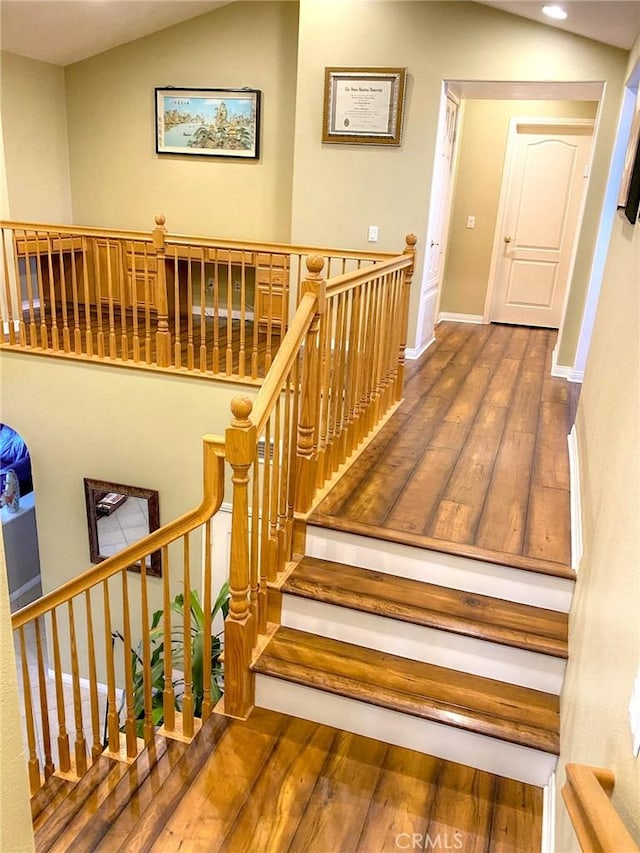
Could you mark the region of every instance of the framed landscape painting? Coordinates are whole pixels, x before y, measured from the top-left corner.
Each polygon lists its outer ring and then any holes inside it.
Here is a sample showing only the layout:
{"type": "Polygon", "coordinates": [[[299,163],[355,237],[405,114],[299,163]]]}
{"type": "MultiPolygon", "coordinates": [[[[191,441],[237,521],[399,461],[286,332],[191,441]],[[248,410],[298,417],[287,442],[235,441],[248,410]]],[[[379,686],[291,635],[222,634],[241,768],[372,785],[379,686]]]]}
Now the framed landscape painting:
{"type": "Polygon", "coordinates": [[[260,120],[260,91],[250,89],[198,89],[156,88],[156,151],[160,154],[172,154],[255,159],[259,158],[260,120]]]}

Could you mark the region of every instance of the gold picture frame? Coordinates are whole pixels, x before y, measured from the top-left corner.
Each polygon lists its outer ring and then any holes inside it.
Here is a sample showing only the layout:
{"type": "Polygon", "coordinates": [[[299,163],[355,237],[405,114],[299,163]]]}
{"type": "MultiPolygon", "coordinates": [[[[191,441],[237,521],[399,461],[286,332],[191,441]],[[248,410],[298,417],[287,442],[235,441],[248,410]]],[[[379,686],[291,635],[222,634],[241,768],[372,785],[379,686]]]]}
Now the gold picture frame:
{"type": "Polygon", "coordinates": [[[406,82],[406,68],[354,67],[326,67],[325,78],[322,142],[330,143],[400,146],[401,142],[406,82]]]}

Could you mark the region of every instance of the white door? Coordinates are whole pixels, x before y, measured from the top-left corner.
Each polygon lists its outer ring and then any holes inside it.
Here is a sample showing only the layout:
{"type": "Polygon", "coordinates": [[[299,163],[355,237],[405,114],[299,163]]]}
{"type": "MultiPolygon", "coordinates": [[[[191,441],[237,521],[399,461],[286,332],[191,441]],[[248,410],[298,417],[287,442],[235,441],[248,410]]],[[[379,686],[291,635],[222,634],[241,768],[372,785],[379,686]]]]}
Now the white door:
{"type": "Polygon", "coordinates": [[[574,241],[584,188],[588,176],[587,165],[590,153],[593,128],[587,123],[579,126],[549,126],[517,124],[515,137],[512,142],[512,156],[505,169],[503,196],[505,200],[502,226],[498,233],[497,260],[490,317],[491,321],[555,328],[559,327],[573,254],[574,241]]]}
{"type": "Polygon", "coordinates": [[[435,321],[435,310],[445,257],[452,170],[458,108],[456,100],[448,93],[444,103],[444,111],[440,118],[439,133],[434,169],[429,219],[421,295],[421,309],[417,339],[419,343],[426,343],[432,338],[435,321]]]}

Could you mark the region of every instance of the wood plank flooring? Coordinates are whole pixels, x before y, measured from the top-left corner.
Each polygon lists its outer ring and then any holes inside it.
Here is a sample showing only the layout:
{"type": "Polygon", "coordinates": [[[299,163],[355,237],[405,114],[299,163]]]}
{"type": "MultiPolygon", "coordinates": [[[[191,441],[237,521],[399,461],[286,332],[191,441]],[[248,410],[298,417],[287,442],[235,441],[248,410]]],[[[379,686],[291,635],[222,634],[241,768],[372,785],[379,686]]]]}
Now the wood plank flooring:
{"type": "Polygon", "coordinates": [[[566,438],[574,419],[577,402],[576,386],[550,375],[551,355],[556,339],[556,331],[494,324],[484,326],[442,322],[436,329],[436,341],[421,360],[409,364],[405,384],[405,398],[401,407],[312,513],[310,522],[508,564],[570,577],[570,521],[568,452],[566,438]]]}
{"type": "Polygon", "coordinates": [[[542,796],[541,789],[335,729],[264,710],[255,710],[247,721],[232,721],[212,754],[150,848],[158,853],[174,851],[263,851],[267,853],[371,853],[404,849],[453,849],[510,853],[532,853],[540,848],[542,796]]]}

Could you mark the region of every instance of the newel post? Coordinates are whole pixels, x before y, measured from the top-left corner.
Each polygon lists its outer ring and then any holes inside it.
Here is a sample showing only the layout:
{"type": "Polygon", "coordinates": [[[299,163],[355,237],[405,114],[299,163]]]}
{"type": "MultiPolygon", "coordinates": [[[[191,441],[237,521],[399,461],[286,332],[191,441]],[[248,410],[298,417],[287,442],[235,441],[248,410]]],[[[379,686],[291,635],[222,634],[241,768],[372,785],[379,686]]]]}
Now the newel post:
{"type": "Polygon", "coordinates": [[[235,396],[231,403],[233,419],[225,434],[226,457],[232,468],[232,516],[230,574],[230,604],[225,626],[225,685],[224,704],[226,714],[237,717],[246,717],[254,703],[254,677],[249,668],[252,651],[254,634],[253,619],[249,607],[250,572],[249,505],[249,471],[257,451],[256,440],[256,428],[249,418],[252,410],[252,401],[246,396],[235,396]]]}
{"type": "Polygon", "coordinates": [[[415,234],[409,234],[405,237],[406,242],[403,254],[411,256],[412,262],[410,266],[405,269],[403,288],[400,319],[401,326],[400,331],[400,345],[396,383],[395,396],[397,401],[402,399],[403,390],[406,346],[407,340],[407,331],[411,286],[414,271],[417,237],[415,234]]]}
{"type": "Polygon", "coordinates": [[[316,475],[321,384],[320,379],[321,360],[320,355],[320,317],[325,312],[326,294],[326,283],[322,276],[324,260],[320,255],[310,255],[306,262],[308,273],[307,278],[301,282],[300,294],[313,293],[316,297],[316,311],[305,340],[297,433],[296,458],[296,494],[294,510],[299,513],[307,513],[311,507],[316,488],[316,475]]]}
{"type": "Polygon", "coordinates": [[[158,366],[165,367],[169,366],[171,345],[168,318],[168,302],[165,259],[166,248],[165,241],[167,230],[165,226],[166,218],[163,214],[157,214],[155,218],[155,227],[152,233],[153,245],[156,254],[157,272],[155,305],[158,316],[158,325],[156,335],[156,359],[158,366]]]}

